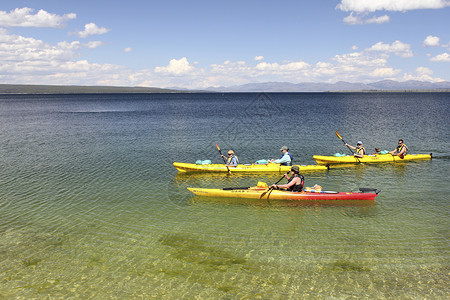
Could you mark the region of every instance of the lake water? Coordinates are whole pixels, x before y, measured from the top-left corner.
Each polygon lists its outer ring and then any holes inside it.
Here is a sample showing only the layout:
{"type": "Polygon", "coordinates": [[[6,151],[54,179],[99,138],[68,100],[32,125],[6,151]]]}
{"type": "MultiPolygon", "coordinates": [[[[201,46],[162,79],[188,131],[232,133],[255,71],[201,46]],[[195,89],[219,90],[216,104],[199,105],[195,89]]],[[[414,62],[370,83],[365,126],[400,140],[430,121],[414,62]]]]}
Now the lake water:
{"type": "Polygon", "coordinates": [[[259,94],[158,94],[136,95],[0,95],[0,299],[79,298],[243,299],[386,298],[409,299],[449,299],[449,259],[450,93],[263,93],[259,94]],[[289,146],[296,163],[314,164],[313,154],[349,153],[335,134],[336,129],[350,145],[361,139],[370,154],[375,147],[392,150],[402,137],[412,153],[434,153],[431,161],[361,165],[305,174],[306,186],[320,185],[327,190],[352,191],[362,187],[382,189],[375,202],[358,205],[300,205],[195,197],[186,187],[227,187],[256,185],[257,181],[276,182],[281,174],[243,175],[179,174],[172,165],[173,161],[190,162],[207,159],[221,163],[215,144],[219,144],[223,152],[233,148],[243,164],[262,159],[279,158],[281,145],[289,146]]]}

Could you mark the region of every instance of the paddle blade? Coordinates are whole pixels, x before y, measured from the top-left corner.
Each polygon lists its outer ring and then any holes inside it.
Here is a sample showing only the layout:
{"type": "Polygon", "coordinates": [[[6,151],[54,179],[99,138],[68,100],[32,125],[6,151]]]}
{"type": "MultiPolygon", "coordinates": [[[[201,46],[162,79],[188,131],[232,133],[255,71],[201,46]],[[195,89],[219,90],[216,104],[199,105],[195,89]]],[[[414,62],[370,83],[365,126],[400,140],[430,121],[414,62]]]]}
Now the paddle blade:
{"type": "Polygon", "coordinates": [[[272,187],[270,187],[270,188],[261,194],[260,199],[261,199],[269,192],[274,188],[272,187]]]}
{"type": "Polygon", "coordinates": [[[336,136],[340,139],[342,140],[342,138],[338,132],[336,130],[335,132],[336,136]]]}
{"type": "Polygon", "coordinates": [[[219,146],[217,142],[216,144],[216,147],[219,152],[221,151],[219,146]]]}
{"type": "Polygon", "coordinates": [[[399,154],[398,156],[400,159],[404,159],[404,155],[403,154],[399,154]]]}

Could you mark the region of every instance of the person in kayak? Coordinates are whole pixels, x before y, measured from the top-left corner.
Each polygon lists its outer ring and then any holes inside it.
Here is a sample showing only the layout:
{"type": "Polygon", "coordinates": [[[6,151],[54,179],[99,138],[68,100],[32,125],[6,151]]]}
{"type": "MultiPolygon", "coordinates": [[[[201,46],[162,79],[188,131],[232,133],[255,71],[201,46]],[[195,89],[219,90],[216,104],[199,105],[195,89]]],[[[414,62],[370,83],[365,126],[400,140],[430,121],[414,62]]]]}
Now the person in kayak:
{"type": "Polygon", "coordinates": [[[225,160],[226,158],[226,163],[225,161],[226,166],[230,167],[236,167],[238,165],[239,161],[233,150],[230,149],[228,152],[228,158],[223,155],[222,156],[225,160]]]}
{"type": "Polygon", "coordinates": [[[399,139],[398,144],[398,145],[394,150],[389,152],[390,154],[394,156],[398,156],[402,157],[406,155],[408,150],[408,148],[404,143],[403,139],[399,139]]]}
{"type": "Polygon", "coordinates": [[[364,155],[366,155],[366,152],[361,141],[357,141],[357,146],[355,147],[346,143],[345,145],[350,148],[357,151],[356,152],[355,154],[354,152],[354,156],[359,158],[363,158],[364,155]]]}
{"type": "Polygon", "coordinates": [[[279,185],[275,185],[277,184],[272,185],[272,188],[279,189],[284,189],[288,191],[297,192],[301,192],[303,188],[304,184],[304,179],[303,175],[299,174],[299,167],[297,166],[292,166],[291,171],[292,176],[288,177],[286,173],[285,178],[289,180],[287,184],[279,185]]]}
{"type": "Polygon", "coordinates": [[[280,165],[291,166],[292,164],[293,157],[291,153],[289,152],[289,148],[286,146],[282,146],[280,150],[283,153],[280,159],[272,159],[268,161],[274,163],[279,163],[280,165]]]}

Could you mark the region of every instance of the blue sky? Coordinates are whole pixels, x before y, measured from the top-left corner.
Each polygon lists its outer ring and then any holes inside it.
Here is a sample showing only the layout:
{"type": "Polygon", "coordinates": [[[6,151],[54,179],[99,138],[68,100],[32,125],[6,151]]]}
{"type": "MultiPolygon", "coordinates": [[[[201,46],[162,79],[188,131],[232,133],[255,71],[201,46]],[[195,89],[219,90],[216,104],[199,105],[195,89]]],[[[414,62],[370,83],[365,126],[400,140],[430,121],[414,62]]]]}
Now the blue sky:
{"type": "Polygon", "coordinates": [[[105,1],[15,0],[0,3],[0,83],[174,87],[197,89],[213,86],[228,86],[269,81],[290,82],[334,82],[343,81],[368,83],[386,79],[399,80],[450,81],[450,0],[377,0],[267,1],[136,1],[105,1]]]}

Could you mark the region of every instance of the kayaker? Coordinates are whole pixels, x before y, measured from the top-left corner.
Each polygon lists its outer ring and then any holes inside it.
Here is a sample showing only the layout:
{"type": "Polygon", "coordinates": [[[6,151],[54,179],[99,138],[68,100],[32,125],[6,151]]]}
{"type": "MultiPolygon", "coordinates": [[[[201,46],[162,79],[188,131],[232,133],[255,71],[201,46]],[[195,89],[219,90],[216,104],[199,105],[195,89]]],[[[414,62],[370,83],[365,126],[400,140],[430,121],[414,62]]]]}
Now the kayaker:
{"type": "Polygon", "coordinates": [[[292,166],[291,171],[292,176],[290,177],[285,176],[288,180],[288,184],[278,185],[275,184],[271,187],[278,189],[285,189],[289,191],[296,192],[301,192],[303,188],[304,182],[304,176],[299,174],[299,167],[297,166],[292,166]]]}
{"type": "Polygon", "coordinates": [[[402,157],[406,155],[408,150],[408,148],[404,143],[403,139],[399,139],[398,144],[398,145],[394,150],[389,152],[390,154],[394,156],[398,156],[402,157]]]}
{"type": "Polygon", "coordinates": [[[289,152],[289,148],[286,146],[282,146],[280,150],[283,153],[280,159],[272,159],[268,161],[274,163],[279,163],[280,165],[291,166],[293,157],[291,153],[289,152]]]}
{"type": "Polygon", "coordinates": [[[226,159],[226,166],[232,166],[236,167],[238,165],[239,161],[233,150],[230,149],[228,152],[228,158],[223,155],[221,156],[226,159]]]}
{"type": "Polygon", "coordinates": [[[363,157],[366,153],[365,154],[365,149],[361,141],[357,141],[357,147],[347,144],[348,143],[344,144],[354,150],[356,150],[356,153],[354,153],[354,156],[359,158],[363,158],[363,157]]]}

